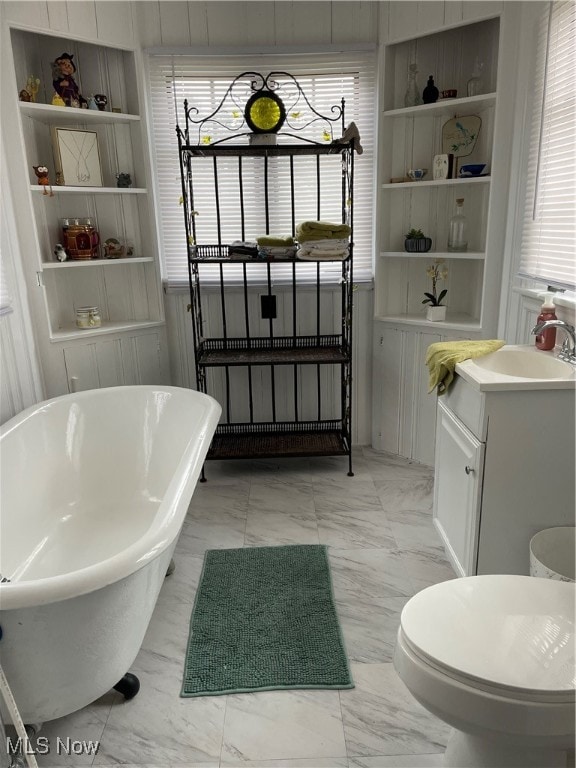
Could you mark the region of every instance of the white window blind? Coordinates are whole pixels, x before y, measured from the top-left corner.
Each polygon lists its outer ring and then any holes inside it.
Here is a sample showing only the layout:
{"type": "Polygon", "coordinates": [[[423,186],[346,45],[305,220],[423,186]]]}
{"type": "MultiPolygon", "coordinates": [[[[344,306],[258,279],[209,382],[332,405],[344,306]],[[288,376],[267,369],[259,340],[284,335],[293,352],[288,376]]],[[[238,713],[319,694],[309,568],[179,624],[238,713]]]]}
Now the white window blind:
{"type": "MultiPolygon", "coordinates": [[[[354,281],[370,280],[372,275],[373,209],[375,122],[375,53],[363,51],[341,51],[321,54],[236,55],[200,56],[185,54],[149,54],[149,79],[160,224],[165,275],[170,285],[187,285],[188,275],[183,211],[179,199],[182,193],[176,135],[176,123],[184,127],[183,100],[197,109],[199,119],[215,111],[232,80],[243,72],[288,72],[297,79],[315,109],[322,114],[331,115],[331,108],[345,100],[345,125],[354,121],[359,129],[363,153],[354,157],[354,281]]],[[[245,232],[241,232],[236,172],[225,173],[225,160],[219,158],[218,192],[221,212],[222,243],[243,239],[252,240],[266,232],[260,158],[243,158],[243,181],[246,199],[256,203],[245,208],[245,232]]],[[[194,207],[198,212],[195,222],[197,244],[217,244],[217,232],[212,158],[194,160],[194,207]]],[[[269,166],[270,234],[292,234],[288,159],[278,156],[269,166]]],[[[341,168],[336,156],[321,156],[321,219],[340,223],[342,217],[341,168]]],[[[308,182],[309,174],[316,175],[316,157],[299,157],[295,169],[295,223],[316,218],[317,207],[316,184],[308,182]]],[[[321,268],[337,282],[342,272],[338,264],[325,263],[321,268]]],[[[322,128],[316,124],[307,128],[303,135],[322,142],[322,128]]],[[[299,268],[299,279],[314,279],[315,267],[311,264],[299,268]]],[[[334,122],[334,138],[340,138],[342,125],[334,122]]],[[[223,136],[215,125],[211,136],[214,141],[223,136]]],[[[286,280],[291,278],[291,267],[286,265],[286,280]]],[[[282,281],[282,273],[275,269],[276,279],[282,281]]],[[[229,160],[237,169],[236,158],[229,160]]],[[[190,136],[191,144],[199,138],[190,136]]]]}
{"type": "Polygon", "coordinates": [[[520,269],[520,275],[562,287],[576,286],[576,109],[576,4],[570,0],[566,2],[552,2],[541,25],[537,58],[537,69],[534,82],[536,107],[532,127],[520,269]]]}

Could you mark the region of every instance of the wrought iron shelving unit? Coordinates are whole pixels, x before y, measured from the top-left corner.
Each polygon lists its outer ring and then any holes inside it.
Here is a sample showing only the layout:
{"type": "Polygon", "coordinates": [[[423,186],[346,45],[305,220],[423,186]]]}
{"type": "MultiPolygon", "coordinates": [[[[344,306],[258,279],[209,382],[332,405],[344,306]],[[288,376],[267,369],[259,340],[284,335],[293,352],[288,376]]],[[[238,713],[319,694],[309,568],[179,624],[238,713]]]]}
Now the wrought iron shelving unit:
{"type": "Polygon", "coordinates": [[[348,457],[348,475],[352,475],[351,440],[353,223],[354,140],[333,139],[333,125],[340,126],[344,136],[344,103],[332,108],[329,118],[320,114],[310,104],[297,81],[286,72],[274,72],[265,77],[257,73],[244,73],[233,81],[216,111],[204,119],[195,119],[196,110],[184,102],[184,129],[177,127],[189,276],[196,379],[198,391],[210,393],[208,369],[222,369],[224,382],[223,417],[212,442],[207,459],[256,458],[339,455],[348,457]],[[305,219],[322,220],[322,181],[320,162],[333,162],[341,165],[341,222],[351,226],[349,254],[341,263],[340,282],[341,298],[337,321],[326,334],[327,295],[320,262],[290,258],[267,259],[230,256],[230,244],[223,241],[223,214],[219,191],[225,174],[233,174],[237,180],[239,221],[238,239],[245,242],[247,213],[252,205],[260,204],[268,235],[271,199],[277,191],[270,183],[272,165],[280,160],[289,169],[282,177],[287,187],[285,198],[290,206],[292,235],[296,234],[296,178],[302,179],[298,168],[302,158],[316,158],[314,172],[306,171],[305,184],[314,185],[316,203],[305,219]],[[225,103],[230,100],[238,107],[258,93],[278,99],[283,87],[283,98],[290,102],[290,114],[295,114],[295,103],[309,111],[304,127],[323,120],[332,141],[321,143],[297,134],[300,129],[289,124],[290,131],[277,131],[278,144],[248,144],[255,131],[239,132],[237,114],[232,129],[224,123],[225,103]],[[195,211],[195,162],[211,158],[215,205],[210,213],[215,217],[218,244],[198,244],[195,211]],[[261,295],[274,302],[277,271],[292,276],[282,295],[290,317],[279,334],[274,312],[262,313],[268,332],[253,333],[255,296],[249,287],[254,268],[264,275],[261,295]],[[252,368],[263,365],[269,369],[271,419],[258,421],[254,401],[258,384],[252,368]],[[288,420],[278,413],[276,385],[278,367],[292,366],[292,414],[288,420]],[[337,366],[340,392],[338,407],[328,414],[322,391],[321,373],[323,366],[337,366]],[[232,398],[238,394],[230,378],[239,366],[247,369],[245,420],[234,422],[232,398]],[[311,332],[299,334],[299,291],[313,291],[315,316],[311,332]],[[315,393],[305,392],[305,398],[316,397],[315,418],[302,417],[303,366],[315,371],[315,393]],[[206,295],[219,295],[218,335],[205,336],[206,295]],[[258,158],[259,202],[250,197],[243,160],[248,157],[258,158]],[[232,290],[243,297],[242,322],[230,321],[228,307],[232,290]],[[304,287],[299,279],[300,270],[307,270],[307,282],[304,287]],[[208,290],[203,274],[209,268],[212,280],[208,290]],[[214,140],[213,134],[219,132],[225,137],[214,140]],[[219,277],[214,287],[214,268],[219,277]],[[198,143],[190,141],[193,131],[198,143]],[[310,286],[310,269],[314,276],[310,286]]]}

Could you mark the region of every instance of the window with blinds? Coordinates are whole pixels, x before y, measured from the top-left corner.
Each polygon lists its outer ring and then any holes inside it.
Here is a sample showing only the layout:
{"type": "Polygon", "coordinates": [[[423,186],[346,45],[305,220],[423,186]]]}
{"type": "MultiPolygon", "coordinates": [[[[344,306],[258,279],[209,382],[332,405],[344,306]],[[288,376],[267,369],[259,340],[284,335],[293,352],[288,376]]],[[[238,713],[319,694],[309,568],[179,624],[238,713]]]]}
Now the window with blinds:
{"type": "MultiPolygon", "coordinates": [[[[183,101],[198,110],[198,118],[206,117],[217,109],[231,81],[243,72],[287,71],[297,79],[316,111],[330,116],[332,107],[345,101],[345,123],[355,122],[360,132],[363,155],[356,155],[354,170],[354,281],[371,280],[374,206],[376,92],[374,51],[339,51],[320,54],[206,56],[149,53],[149,72],[157,196],[160,214],[160,234],[165,278],[171,286],[188,285],[188,272],[183,214],[179,199],[182,194],[175,124],[184,125],[183,101]]],[[[254,238],[266,232],[262,205],[257,204],[263,193],[259,159],[244,158],[243,163],[243,182],[255,204],[245,211],[245,232],[241,233],[235,174],[220,174],[218,188],[223,243],[254,238]]],[[[199,244],[216,244],[215,195],[212,160],[195,161],[194,182],[196,239],[199,244]]],[[[291,213],[285,176],[289,173],[287,158],[277,158],[269,184],[272,189],[269,228],[270,234],[291,234],[291,213]]],[[[342,214],[341,171],[334,157],[323,157],[320,210],[322,219],[340,222],[342,214]]],[[[316,173],[316,158],[299,158],[295,181],[297,221],[315,218],[317,209],[316,187],[306,183],[306,172],[316,173]]],[[[335,283],[342,277],[340,265],[322,264],[325,276],[330,279],[332,269],[335,283]]],[[[323,141],[322,128],[311,125],[302,134],[316,141],[323,141]]],[[[214,125],[212,140],[222,138],[218,125],[214,125]]],[[[340,137],[341,123],[334,123],[334,138],[340,137]]],[[[286,281],[291,279],[291,268],[286,264],[286,281]]],[[[300,279],[306,280],[306,269],[299,270],[300,279]]]]}
{"type": "Polygon", "coordinates": [[[537,69],[534,83],[536,108],[533,120],[528,171],[526,203],[519,275],[555,286],[570,288],[576,287],[576,146],[574,140],[576,133],[576,4],[570,1],[552,2],[541,25],[537,58],[537,69]]]}

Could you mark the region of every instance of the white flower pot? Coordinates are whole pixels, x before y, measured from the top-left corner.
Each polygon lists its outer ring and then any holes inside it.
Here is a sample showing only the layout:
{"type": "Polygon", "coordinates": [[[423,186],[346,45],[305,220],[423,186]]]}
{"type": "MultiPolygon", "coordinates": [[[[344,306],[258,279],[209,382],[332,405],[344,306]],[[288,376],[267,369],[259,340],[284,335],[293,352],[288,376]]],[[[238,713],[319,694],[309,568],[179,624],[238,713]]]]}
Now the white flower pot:
{"type": "Polygon", "coordinates": [[[446,317],[446,306],[429,306],[427,308],[426,319],[433,322],[444,321],[446,317]]]}

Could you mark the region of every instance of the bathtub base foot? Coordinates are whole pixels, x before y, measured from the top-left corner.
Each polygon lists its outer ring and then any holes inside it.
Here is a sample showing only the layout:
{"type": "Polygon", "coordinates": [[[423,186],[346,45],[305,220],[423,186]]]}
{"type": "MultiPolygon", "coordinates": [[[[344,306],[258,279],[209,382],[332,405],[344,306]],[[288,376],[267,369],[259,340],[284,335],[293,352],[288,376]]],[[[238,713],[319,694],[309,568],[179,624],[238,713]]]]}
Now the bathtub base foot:
{"type": "Polygon", "coordinates": [[[166,577],[170,576],[174,571],[175,569],[175,563],[174,559],[171,559],[167,570],[165,574],[166,577]]]}
{"type": "Polygon", "coordinates": [[[135,697],[139,691],[140,687],[140,682],[137,676],[131,673],[126,673],[123,677],[117,684],[113,686],[114,689],[123,695],[126,700],[129,700],[135,697]]]}

